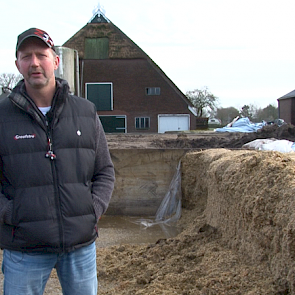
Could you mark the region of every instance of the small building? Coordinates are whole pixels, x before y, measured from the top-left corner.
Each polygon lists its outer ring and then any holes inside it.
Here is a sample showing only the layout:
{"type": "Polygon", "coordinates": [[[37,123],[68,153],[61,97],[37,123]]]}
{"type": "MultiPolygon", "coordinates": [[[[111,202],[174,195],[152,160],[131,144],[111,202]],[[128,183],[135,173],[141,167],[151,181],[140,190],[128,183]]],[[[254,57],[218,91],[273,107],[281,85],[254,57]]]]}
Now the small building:
{"type": "Polygon", "coordinates": [[[167,131],[182,131],[196,128],[196,120],[192,104],[187,98],[151,58],[105,16],[104,12],[98,7],[90,21],[67,41],[62,46],[76,50],[79,56],[79,71],[81,96],[95,103],[102,123],[106,132],[132,133],[136,132],[145,133],[163,133],[167,131]]]}
{"type": "Polygon", "coordinates": [[[279,118],[284,120],[287,123],[291,123],[289,124],[295,125],[295,90],[294,90],[289,93],[283,96],[278,99],[278,106],[279,118]]]}

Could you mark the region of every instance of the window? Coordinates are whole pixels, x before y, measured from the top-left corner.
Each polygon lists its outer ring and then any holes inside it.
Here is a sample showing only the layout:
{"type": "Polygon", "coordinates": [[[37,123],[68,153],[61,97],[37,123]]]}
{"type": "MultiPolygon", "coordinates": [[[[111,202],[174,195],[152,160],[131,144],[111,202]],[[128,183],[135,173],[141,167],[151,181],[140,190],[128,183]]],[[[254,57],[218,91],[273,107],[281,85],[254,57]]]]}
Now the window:
{"type": "Polygon", "coordinates": [[[135,128],[138,129],[149,129],[150,127],[150,118],[148,117],[136,117],[135,120],[135,128]]]}
{"type": "Polygon", "coordinates": [[[108,111],[113,110],[113,87],[112,83],[86,83],[86,98],[92,102],[96,105],[97,111],[108,111]]]}
{"type": "Polygon", "coordinates": [[[146,95],[160,95],[160,87],[147,87],[146,90],[146,95]]]}
{"type": "Polygon", "coordinates": [[[87,59],[106,59],[108,58],[109,48],[109,39],[107,38],[85,38],[85,49],[84,58],[87,59]]]}

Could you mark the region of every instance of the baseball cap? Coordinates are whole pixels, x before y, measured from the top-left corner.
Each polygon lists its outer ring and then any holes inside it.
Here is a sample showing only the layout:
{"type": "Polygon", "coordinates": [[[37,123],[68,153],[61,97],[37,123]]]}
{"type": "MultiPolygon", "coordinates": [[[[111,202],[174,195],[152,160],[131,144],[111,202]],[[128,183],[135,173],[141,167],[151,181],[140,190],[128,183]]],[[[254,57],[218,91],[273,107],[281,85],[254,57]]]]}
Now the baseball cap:
{"type": "Polygon", "coordinates": [[[47,46],[55,51],[54,44],[54,43],[49,34],[44,31],[40,29],[34,28],[30,28],[19,35],[17,40],[16,51],[16,55],[17,57],[17,52],[19,49],[19,48],[23,42],[25,40],[31,37],[36,37],[42,40],[47,46]]]}

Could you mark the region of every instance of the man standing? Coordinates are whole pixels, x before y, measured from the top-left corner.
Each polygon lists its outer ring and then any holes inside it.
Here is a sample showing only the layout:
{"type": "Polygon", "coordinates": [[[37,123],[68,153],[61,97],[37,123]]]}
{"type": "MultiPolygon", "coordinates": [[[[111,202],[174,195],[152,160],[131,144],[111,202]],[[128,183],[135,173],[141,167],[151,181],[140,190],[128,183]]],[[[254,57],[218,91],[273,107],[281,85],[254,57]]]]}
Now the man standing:
{"type": "Polygon", "coordinates": [[[59,67],[59,58],[55,52],[53,41],[46,32],[33,27],[19,35],[16,48],[16,66],[25,79],[20,81],[9,96],[0,102],[0,179],[1,183],[0,200],[0,246],[3,250],[4,295],[43,294],[46,283],[53,268],[56,268],[64,295],[97,295],[96,257],[95,240],[98,235],[96,226],[99,218],[107,209],[114,185],[114,170],[103,129],[96,112],[95,106],[89,101],[69,94],[69,86],[65,80],[55,78],[54,71],[59,67]]]}

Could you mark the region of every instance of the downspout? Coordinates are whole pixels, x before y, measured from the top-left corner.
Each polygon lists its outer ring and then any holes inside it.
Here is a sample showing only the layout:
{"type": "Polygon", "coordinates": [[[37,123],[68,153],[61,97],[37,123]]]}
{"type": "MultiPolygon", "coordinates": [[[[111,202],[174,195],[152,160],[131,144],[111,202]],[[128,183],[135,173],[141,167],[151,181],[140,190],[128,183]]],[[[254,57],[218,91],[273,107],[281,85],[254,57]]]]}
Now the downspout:
{"type": "MultiPolygon", "coordinates": [[[[82,60],[81,63],[81,81],[80,88],[81,90],[83,86],[84,72],[84,60],[82,60]]],[[[86,92],[85,94],[86,90],[84,93],[85,98],[84,96],[85,99],[86,97],[86,92]]]]}
{"type": "Polygon", "coordinates": [[[75,51],[75,57],[76,61],[75,68],[76,86],[76,92],[78,97],[80,97],[81,93],[80,95],[80,88],[79,73],[79,57],[78,52],[77,50],[73,50],[75,51]]]}

